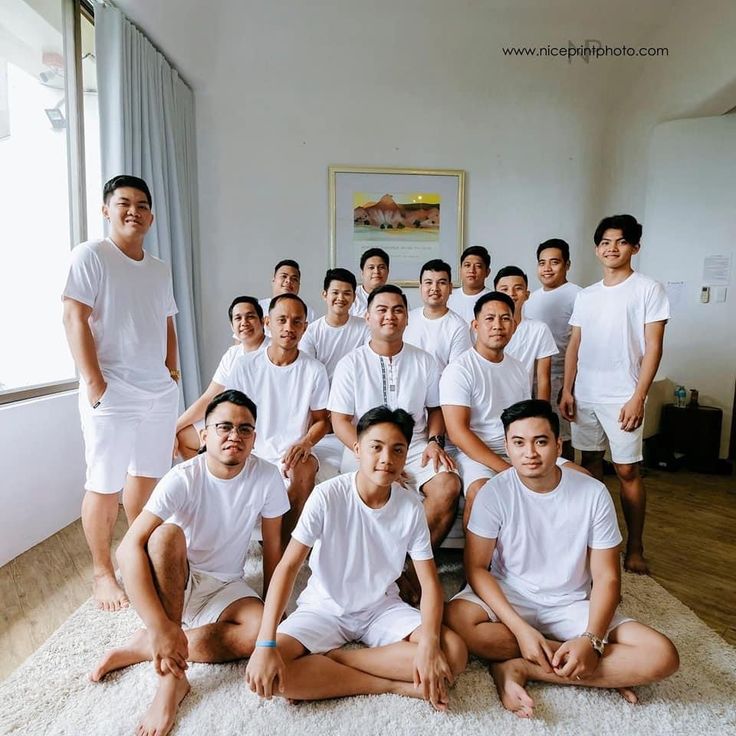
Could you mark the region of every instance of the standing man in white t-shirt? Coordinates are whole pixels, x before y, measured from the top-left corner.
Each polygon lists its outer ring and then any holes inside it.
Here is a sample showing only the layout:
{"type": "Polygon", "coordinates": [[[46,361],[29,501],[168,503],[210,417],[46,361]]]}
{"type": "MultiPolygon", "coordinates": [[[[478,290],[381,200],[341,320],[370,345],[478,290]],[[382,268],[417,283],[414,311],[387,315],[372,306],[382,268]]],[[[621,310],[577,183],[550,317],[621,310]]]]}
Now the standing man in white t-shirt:
{"type": "MultiPolygon", "coordinates": [[[[299,346],[300,351],[320,361],[326,368],[329,381],[331,382],[337,364],[346,354],[368,342],[370,334],[364,317],[354,316],[349,312],[354,302],[357,283],[354,275],[346,269],[337,268],[326,271],[322,296],[327,306],[326,315],[309,324],[299,346]]],[[[315,453],[321,463],[326,463],[333,468],[340,469],[344,446],[336,435],[330,431],[315,447],[315,453]]]]}
{"type": "Polygon", "coordinates": [[[110,553],[113,528],[117,517],[120,491],[129,525],[141,511],[157,481],[170,468],[178,403],[177,341],[174,320],[176,309],[169,266],[143,250],[144,237],[153,223],[152,198],[147,184],[137,177],[122,175],[109,180],[104,187],[103,215],[109,223],[109,236],[103,240],[83,242],[73,250],[70,269],[63,293],[65,330],[70,349],[80,375],[79,404],[87,467],[84,499],[82,505],[82,525],[92,555],[95,599],[99,608],[113,612],[129,604],[116,580],[110,553]]]}
{"type": "Polygon", "coordinates": [[[460,262],[461,288],[450,295],[447,305],[451,310],[458,314],[470,325],[474,318],[474,305],[478,298],[491,290],[485,287],[486,280],[490,275],[491,256],[484,246],[470,246],[462,252],[460,262]]]}
{"type": "Polygon", "coordinates": [[[255,525],[261,520],[263,543],[263,597],[267,592],[270,580],[281,555],[281,517],[289,508],[285,487],[276,467],[252,454],[256,434],[257,406],[239,391],[226,391],[215,396],[206,409],[205,427],[202,431],[203,453],[173,468],[162,479],[123,539],[117,555],[130,600],[145,626],[125,645],[107,653],[90,676],[97,683],[111,671],[151,659],[158,677],[158,688],[154,700],[140,721],[138,733],[166,735],[171,730],[179,704],[191,688],[186,675],[187,662],[223,662],[251,656],[264,609],[260,598],[242,577],[249,544],[255,525]]]}
{"type": "Polygon", "coordinates": [[[367,301],[372,290],[386,284],[389,276],[390,260],[389,255],[382,248],[374,247],[365,250],[360,256],[361,284],[356,288],[355,300],[350,310],[351,315],[364,318],[367,311],[367,301]]]}
{"type": "Polygon", "coordinates": [[[669,304],[664,288],[660,283],[633,270],[630,259],[639,251],[642,227],[632,215],[618,215],[602,219],[594,234],[596,254],[603,267],[603,279],[579,292],[570,321],[572,330],[565,361],[564,385],[560,405],[561,414],[572,423],[572,444],[582,452],[582,464],[597,478],[603,478],[602,460],[606,446],[610,448],[612,461],[620,483],[621,498],[628,534],[624,566],[626,570],[641,574],[648,574],[643,547],[646,495],[639,469],[642,453],[645,400],[661,361],[665,325],[670,315],[669,304]]]}
{"type": "Polygon", "coordinates": [[[430,354],[403,341],[407,320],[407,302],[405,294],[396,286],[388,284],[373,290],[369,297],[367,319],[371,334],[370,342],[345,356],[338,364],[333,378],[328,405],[331,414],[333,429],[345,446],[342,469],[344,473],[354,468],[354,455],[351,450],[356,441],[356,424],[360,416],[373,407],[383,405],[408,411],[415,420],[413,439],[410,445],[404,472],[406,484],[425,495],[424,506],[434,548],[438,547],[447,534],[454,521],[461,484],[453,461],[444,450],[445,433],[438,392],[439,372],[437,362],[430,354]]]}
{"type": "Polygon", "coordinates": [[[569,460],[574,460],[574,451],[572,447],[570,424],[559,412],[559,403],[563,383],[565,355],[571,332],[569,321],[576,296],[582,289],[576,284],[567,281],[567,275],[571,265],[569,246],[567,242],[561,239],[554,238],[541,243],[537,248],[537,275],[542,287],[532,292],[524,306],[523,317],[543,321],[550,328],[559,352],[551,357],[551,401],[553,408],[560,418],[560,434],[563,445],[562,456],[569,460]]]}
{"type": "Polygon", "coordinates": [[[238,296],[232,302],[228,310],[228,315],[236,345],[232,345],[223,355],[209,385],[203,394],[178,418],[176,427],[177,439],[177,452],[185,461],[197,454],[200,448],[200,440],[198,432],[194,425],[204,418],[205,409],[214,396],[223,391],[226,378],[236,358],[240,356],[264,350],[270,342],[264,331],[264,318],[262,309],[257,299],[251,296],[238,296]]]}
{"type": "Polygon", "coordinates": [[[561,449],[558,418],[547,401],[529,400],[508,407],[502,415],[508,453],[513,468],[493,478],[478,494],[468,526],[465,551],[465,570],[469,584],[448,603],[444,621],[464,639],[471,653],[491,661],[491,672],[503,706],[520,717],[532,718],[534,703],[525,688],[527,681],[538,680],[563,685],[617,689],[630,702],[637,702],[632,686],[655,682],[671,675],[679,666],[678,653],[669,638],[617,612],[621,594],[619,551],[621,536],[613,503],[605,486],[589,476],[556,463],[561,449]]]}
{"type": "MultiPolygon", "coordinates": [[[[299,263],[292,259],[283,259],[276,264],[272,281],[272,296],[258,300],[263,313],[267,315],[272,298],[282,294],[291,294],[298,295],[300,290],[301,274],[299,263]]],[[[305,303],[307,311],[307,323],[311,322],[315,319],[315,315],[311,307],[305,303]]],[[[270,332],[266,324],[265,334],[270,337],[270,332]]]]}
{"type": "Polygon", "coordinates": [[[313,489],[320,464],[312,449],[323,438],[329,427],[327,404],[329,385],[326,370],[320,362],[301,352],[298,346],[306,328],[306,305],[296,294],[286,293],[272,298],[266,322],[271,331],[271,342],[265,351],[238,357],[225,381],[227,387],[240,390],[254,400],[260,411],[261,418],[254,450],[258,456],[278,466],[288,484],[288,495],[291,508],[284,518],[282,529],[282,540],[285,546],[307,498],[313,489]]]}
{"type": "Polygon", "coordinates": [[[443,596],[433,557],[428,527],[420,500],[397,484],[413,436],[412,417],[403,410],[379,406],[365,413],[358,422],[354,451],[358,460],[358,470],[321,483],[309,499],[283,557],[274,574],[254,652],[246,670],[246,682],[252,691],[269,700],[274,694],[293,701],[316,700],[365,694],[389,693],[427,699],[438,710],[447,711],[449,687],[466,666],[467,652],[459,636],[442,627],[443,596]],[[413,559],[421,586],[421,607],[419,611],[400,599],[396,583],[407,554],[413,559]],[[311,575],[293,613],[281,621],[298,573],[308,556],[311,575]],[[343,649],[343,644],[360,640],[366,647],[343,649]]]}
{"type": "Polygon", "coordinates": [[[499,270],[494,279],[494,286],[497,290],[510,296],[515,306],[514,316],[515,328],[512,338],[506,349],[507,354],[518,359],[525,367],[529,376],[530,390],[535,397],[549,402],[551,397],[551,360],[558,352],[553,336],[549,328],[544,322],[524,317],[523,308],[529,296],[527,275],[517,266],[508,266],[499,270]]]}
{"type": "Polygon", "coordinates": [[[481,487],[491,478],[510,467],[506,453],[505,439],[500,417],[503,410],[512,404],[531,396],[527,371],[518,360],[506,354],[505,350],[514,332],[514,303],[508,295],[498,292],[490,292],[476,301],[473,328],[477,335],[475,346],[446,367],[440,380],[440,401],[449,437],[459,450],[455,457],[463,482],[465,498],[463,525],[467,524],[474,499],[481,487]]]}
{"type": "Polygon", "coordinates": [[[441,371],[452,361],[471,347],[470,335],[467,324],[464,319],[448,308],[447,303],[452,291],[451,266],[438,258],[423,264],[420,273],[420,293],[423,306],[410,311],[408,325],[403,337],[404,341],[431,353],[438,362],[441,371]]]}

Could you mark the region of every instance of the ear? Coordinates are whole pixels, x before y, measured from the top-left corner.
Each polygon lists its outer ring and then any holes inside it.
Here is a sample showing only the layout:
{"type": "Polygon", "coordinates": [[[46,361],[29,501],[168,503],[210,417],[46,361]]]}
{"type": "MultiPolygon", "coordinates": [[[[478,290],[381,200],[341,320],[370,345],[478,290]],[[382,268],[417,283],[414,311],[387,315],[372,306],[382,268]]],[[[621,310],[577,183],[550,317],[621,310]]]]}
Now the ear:
{"type": "Polygon", "coordinates": [[[207,429],[204,427],[199,431],[200,445],[201,446],[205,446],[206,444],[207,433],[207,429]]]}
{"type": "Polygon", "coordinates": [[[633,253],[634,255],[638,253],[640,249],[641,245],[640,243],[632,247],[633,253]]]}
{"type": "Polygon", "coordinates": [[[266,327],[270,328],[270,315],[267,314],[264,318],[264,322],[263,322],[265,326],[266,327]]]}
{"type": "Polygon", "coordinates": [[[356,441],[353,445],[353,451],[356,458],[357,459],[359,459],[359,443],[356,439],[356,441]]]}
{"type": "Polygon", "coordinates": [[[321,295],[323,300],[326,301],[327,299],[327,291],[325,290],[323,290],[321,295]]]}
{"type": "Polygon", "coordinates": [[[108,203],[103,203],[101,207],[101,211],[104,218],[109,220],[109,208],[107,204],[108,203]]]}

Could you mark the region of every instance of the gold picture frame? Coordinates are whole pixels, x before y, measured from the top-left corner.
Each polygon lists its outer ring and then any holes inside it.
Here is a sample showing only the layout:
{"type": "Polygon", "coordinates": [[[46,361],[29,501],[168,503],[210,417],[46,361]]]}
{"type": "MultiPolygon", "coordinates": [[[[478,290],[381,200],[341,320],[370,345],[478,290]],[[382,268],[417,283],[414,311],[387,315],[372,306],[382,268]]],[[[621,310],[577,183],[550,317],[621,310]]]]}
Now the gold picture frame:
{"type": "Polygon", "coordinates": [[[404,287],[419,287],[419,269],[426,261],[437,258],[447,261],[453,267],[454,285],[459,285],[458,270],[464,239],[464,217],[465,171],[452,169],[421,169],[344,166],[329,166],[330,267],[345,267],[358,275],[360,254],[369,247],[382,247],[391,257],[389,282],[404,287]]]}

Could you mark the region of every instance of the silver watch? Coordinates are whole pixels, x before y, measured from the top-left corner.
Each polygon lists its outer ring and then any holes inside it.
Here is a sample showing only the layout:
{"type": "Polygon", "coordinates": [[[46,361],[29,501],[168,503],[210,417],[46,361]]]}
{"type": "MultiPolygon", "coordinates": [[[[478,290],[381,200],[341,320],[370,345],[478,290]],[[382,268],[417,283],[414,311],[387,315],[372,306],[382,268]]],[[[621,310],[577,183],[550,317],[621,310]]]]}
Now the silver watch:
{"type": "Polygon", "coordinates": [[[594,634],[588,631],[587,631],[579,636],[589,638],[592,647],[599,657],[603,657],[605,646],[605,642],[594,634]]]}

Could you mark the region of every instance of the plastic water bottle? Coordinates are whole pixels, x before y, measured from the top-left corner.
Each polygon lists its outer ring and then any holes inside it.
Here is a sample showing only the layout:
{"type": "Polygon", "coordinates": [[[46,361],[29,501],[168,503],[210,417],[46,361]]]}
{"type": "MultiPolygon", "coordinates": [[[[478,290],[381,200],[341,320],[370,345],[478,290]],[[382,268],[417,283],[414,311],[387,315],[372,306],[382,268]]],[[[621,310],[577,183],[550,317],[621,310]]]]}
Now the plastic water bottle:
{"type": "Polygon", "coordinates": [[[674,396],[674,403],[675,407],[680,408],[685,408],[687,396],[687,392],[684,386],[680,385],[675,389],[674,396]]]}

